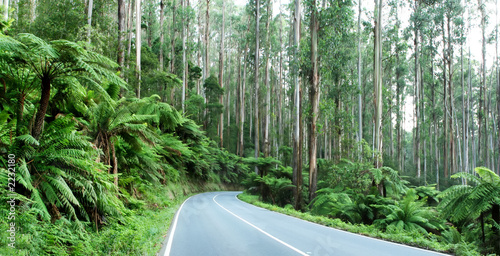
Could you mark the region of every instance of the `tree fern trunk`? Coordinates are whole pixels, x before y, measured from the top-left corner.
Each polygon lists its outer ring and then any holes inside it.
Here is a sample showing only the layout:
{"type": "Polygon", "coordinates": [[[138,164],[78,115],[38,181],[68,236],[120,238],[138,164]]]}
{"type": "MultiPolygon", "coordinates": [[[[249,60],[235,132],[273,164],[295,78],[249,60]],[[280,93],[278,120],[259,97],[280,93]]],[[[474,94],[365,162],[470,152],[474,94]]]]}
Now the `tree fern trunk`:
{"type": "Polygon", "coordinates": [[[18,103],[17,115],[16,130],[16,136],[22,135],[20,133],[21,125],[23,118],[23,113],[25,102],[25,93],[21,93],[19,94],[18,103]]]}
{"type": "MultiPolygon", "coordinates": [[[[495,224],[500,225],[500,205],[498,204],[493,204],[492,207],[492,219],[497,223],[495,224]]],[[[496,234],[497,238],[495,246],[497,252],[499,252],[500,250],[500,229],[496,226],[494,224],[493,229],[493,230],[496,234]]]]}
{"type": "Polygon", "coordinates": [[[114,144],[110,142],[111,143],[111,147],[113,160],[113,167],[114,183],[117,188],[118,186],[118,164],[116,155],[115,146],[114,144]]]}
{"type": "Polygon", "coordinates": [[[49,78],[45,77],[43,78],[42,79],[42,89],[41,96],[39,104],[39,107],[37,111],[32,132],[32,136],[36,139],[38,140],[41,134],[45,116],[48,106],[50,97],[51,81],[49,78]]]}

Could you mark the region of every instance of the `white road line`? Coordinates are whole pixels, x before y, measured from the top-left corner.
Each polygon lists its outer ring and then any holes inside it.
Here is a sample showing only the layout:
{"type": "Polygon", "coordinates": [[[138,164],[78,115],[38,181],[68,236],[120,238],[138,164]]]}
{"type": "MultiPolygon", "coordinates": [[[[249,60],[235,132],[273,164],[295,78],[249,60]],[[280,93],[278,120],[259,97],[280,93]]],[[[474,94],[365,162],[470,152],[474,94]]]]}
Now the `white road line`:
{"type": "Polygon", "coordinates": [[[263,230],[252,224],[239,216],[235,214],[218,203],[215,199],[219,194],[215,196],[214,195],[213,200],[214,202],[223,209],[239,219],[264,234],[278,242],[282,244],[303,256],[310,256],[310,255],[305,253],[294,247],[275,237],[271,235],[263,230]]]}
{"type": "Polygon", "coordinates": [[[450,254],[446,254],[439,252],[411,246],[381,239],[377,238],[375,238],[360,234],[347,231],[340,229],[327,226],[306,220],[301,219],[290,215],[288,215],[278,212],[273,211],[245,202],[240,199],[236,195],[235,197],[240,201],[251,206],[262,209],[278,214],[288,217],[307,222],[321,227],[338,231],[352,235],[358,236],[364,238],[374,240],[381,242],[384,242],[403,247],[407,247],[413,249],[437,254],[441,255],[450,256],[450,254]]]}
{"type": "Polygon", "coordinates": [[[177,224],[179,215],[180,215],[183,206],[191,197],[184,201],[177,212],[173,223],[172,228],[167,244],[166,249],[163,255],[164,256],[169,256],[170,254],[173,239],[177,224]]]}

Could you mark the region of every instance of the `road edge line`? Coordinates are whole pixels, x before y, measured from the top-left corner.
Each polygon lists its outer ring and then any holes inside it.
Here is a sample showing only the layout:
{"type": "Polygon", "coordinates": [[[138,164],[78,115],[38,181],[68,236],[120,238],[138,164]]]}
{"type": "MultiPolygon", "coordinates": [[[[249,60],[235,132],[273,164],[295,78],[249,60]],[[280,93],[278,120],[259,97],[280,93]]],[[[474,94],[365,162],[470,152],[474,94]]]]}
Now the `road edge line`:
{"type": "Polygon", "coordinates": [[[239,219],[269,237],[287,247],[300,254],[301,255],[305,256],[309,256],[311,255],[307,254],[306,253],[279,239],[275,237],[256,226],[227,209],[218,203],[215,199],[216,197],[220,195],[219,193],[212,198],[215,203],[220,207],[226,211],[239,219]]]}
{"type": "Polygon", "coordinates": [[[172,243],[176,228],[178,220],[178,218],[182,209],[184,205],[191,197],[190,197],[186,199],[179,208],[175,216],[171,231],[168,239],[165,251],[163,255],[164,256],[169,256],[171,251],[172,243]]]}

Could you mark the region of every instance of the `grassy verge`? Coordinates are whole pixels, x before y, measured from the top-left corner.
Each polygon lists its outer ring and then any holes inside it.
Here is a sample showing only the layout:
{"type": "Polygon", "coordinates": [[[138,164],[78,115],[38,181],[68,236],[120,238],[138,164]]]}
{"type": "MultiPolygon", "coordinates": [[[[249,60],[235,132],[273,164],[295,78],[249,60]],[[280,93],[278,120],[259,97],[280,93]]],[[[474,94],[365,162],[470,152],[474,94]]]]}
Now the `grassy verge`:
{"type": "Polygon", "coordinates": [[[237,196],[241,200],[259,207],[263,208],[308,221],[330,227],[371,237],[408,245],[445,253],[453,253],[457,255],[480,255],[477,247],[473,244],[467,243],[451,244],[446,242],[439,236],[430,233],[425,235],[415,232],[403,232],[392,230],[382,231],[371,225],[355,224],[357,225],[350,224],[343,222],[339,219],[333,219],[322,216],[318,216],[297,211],[290,207],[286,207],[284,208],[269,204],[259,201],[259,197],[255,195],[251,195],[247,193],[242,193],[237,196]]]}
{"type": "MultiPolygon", "coordinates": [[[[100,227],[97,233],[93,223],[82,222],[78,224],[63,217],[54,223],[39,220],[36,213],[31,211],[29,207],[18,207],[16,214],[16,241],[14,250],[8,246],[7,231],[0,239],[0,255],[90,255],[156,255],[159,251],[168,231],[173,216],[184,200],[194,194],[206,191],[228,190],[232,188],[216,183],[193,183],[186,182],[176,184],[172,183],[164,186],[145,185],[137,189],[137,199],[129,199],[127,203],[127,210],[120,219],[107,219],[103,220],[106,224],[100,227]]],[[[8,230],[10,221],[3,217],[0,221],[0,230],[8,230]]],[[[0,212],[2,216],[7,216],[9,210],[2,206],[0,212]]]]}

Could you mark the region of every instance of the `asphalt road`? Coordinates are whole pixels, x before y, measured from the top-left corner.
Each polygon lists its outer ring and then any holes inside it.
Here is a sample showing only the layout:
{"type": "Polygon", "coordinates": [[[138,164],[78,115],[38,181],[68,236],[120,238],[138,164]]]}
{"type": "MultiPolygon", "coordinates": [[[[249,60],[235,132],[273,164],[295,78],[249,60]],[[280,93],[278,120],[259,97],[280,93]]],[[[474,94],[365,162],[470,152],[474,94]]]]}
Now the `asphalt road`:
{"type": "Polygon", "coordinates": [[[235,196],[241,192],[211,192],[193,196],[186,200],[178,211],[172,222],[166,241],[158,255],[163,256],[207,256],[211,255],[224,256],[237,256],[252,255],[261,256],[268,255],[272,256],[285,255],[347,256],[351,255],[362,256],[393,255],[398,256],[439,255],[443,254],[375,239],[323,226],[260,208],[241,201],[235,196]]]}

